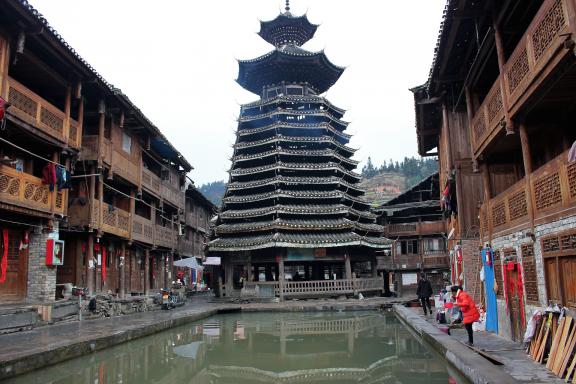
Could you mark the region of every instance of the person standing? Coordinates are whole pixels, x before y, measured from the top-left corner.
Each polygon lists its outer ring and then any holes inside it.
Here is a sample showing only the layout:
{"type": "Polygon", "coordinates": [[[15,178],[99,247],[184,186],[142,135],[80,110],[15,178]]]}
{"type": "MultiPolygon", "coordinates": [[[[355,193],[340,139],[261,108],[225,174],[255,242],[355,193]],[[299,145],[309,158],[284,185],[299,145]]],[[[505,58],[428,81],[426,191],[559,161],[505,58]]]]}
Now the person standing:
{"type": "Polygon", "coordinates": [[[480,319],[480,315],[477,309],[476,305],[471,297],[459,286],[452,286],[451,289],[452,295],[456,302],[456,304],[462,312],[463,316],[463,323],[467,331],[468,335],[468,341],[466,344],[473,347],[473,333],[472,324],[480,319]]]}
{"type": "Polygon", "coordinates": [[[429,280],[427,280],[425,273],[421,273],[417,288],[417,294],[422,306],[425,315],[432,314],[431,304],[429,299],[433,292],[431,284],[429,280]]]}

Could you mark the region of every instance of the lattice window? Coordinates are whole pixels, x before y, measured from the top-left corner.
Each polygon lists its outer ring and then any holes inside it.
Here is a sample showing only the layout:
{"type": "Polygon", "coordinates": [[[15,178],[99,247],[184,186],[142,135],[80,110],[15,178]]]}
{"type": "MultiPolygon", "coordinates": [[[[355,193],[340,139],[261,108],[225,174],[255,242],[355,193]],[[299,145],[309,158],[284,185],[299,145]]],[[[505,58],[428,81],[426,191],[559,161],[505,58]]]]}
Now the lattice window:
{"type": "Polygon", "coordinates": [[[38,106],[37,102],[27,96],[14,88],[10,88],[8,97],[10,102],[12,106],[22,111],[31,117],[36,118],[36,113],[38,106]]]}
{"type": "Polygon", "coordinates": [[[501,202],[492,207],[492,222],[495,228],[496,227],[506,224],[506,221],[505,206],[504,202],[501,202]]]}
{"type": "Polygon", "coordinates": [[[560,236],[560,246],[562,251],[565,251],[576,250],[576,232],[572,233],[566,234],[560,236]]]}
{"type": "Polygon", "coordinates": [[[535,259],[534,254],[534,248],[533,244],[524,244],[521,246],[522,260],[523,277],[525,288],[526,300],[528,304],[539,305],[538,288],[538,283],[535,259]]]}
{"type": "Polygon", "coordinates": [[[503,106],[502,95],[500,91],[500,90],[499,86],[496,91],[491,97],[489,101],[487,106],[488,116],[489,122],[492,123],[493,121],[498,115],[502,110],[503,106]]]}
{"type": "Polygon", "coordinates": [[[55,204],[56,208],[62,208],[63,206],[63,193],[61,192],[57,192],[56,197],[55,204]]]}
{"type": "Polygon", "coordinates": [[[116,215],[114,211],[107,208],[106,207],[103,211],[103,217],[102,219],[103,223],[114,227],[116,226],[116,215]]]}
{"type": "Polygon", "coordinates": [[[151,226],[144,226],[144,235],[149,238],[152,238],[153,236],[153,230],[151,226]]]}
{"type": "Polygon", "coordinates": [[[542,21],[535,30],[532,37],[534,56],[537,62],[540,58],[566,24],[566,23],[561,0],[557,0],[545,16],[542,21]]]}
{"type": "Polygon", "coordinates": [[[560,251],[560,245],[559,238],[557,237],[551,237],[544,239],[542,242],[542,247],[543,253],[556,252],[560,251]]]}
{"type": "Polygon", "coordinates": [[[536,204],[536,209],[541,210],[552,206],[561,203],[562,199],[560,182],[560,178],[558,172],[556,172],[549,175],[542,177],[534,182],[534,189],[536,204]]]}
{"type": "Polygon", "coordinates": [[[507,248],[503,250],[502,251],[504,260],[506,261],[513,260],[517,258],[517,253],[515,248],[507,248]]]}
{"type": "Polygon", "coordinates": [[[518,56],[510,68],[507,74],[508,83],[509,89],[509,93],[512,94],[516,89],[529,72],[528,55],[525,47],[518,56]]]}
{"type": "Polygon", "coordinates": [[[509,213],[511,221],[525,216],[528,214],[527,207],[526,194],[524,190],[522,190],[510,196],[508,200],[509,213]]]}
{"type": "Polygon", "coordinates": [[[143,234],[143,224],[139,222],[135,221],[133,221],[133,227],[132,229],[133,233],[138,234],[143,234]]]}
{"type": "Polygon", "coordinates": [[[129,228],[129,221],[128,216],[120,215],[118,217],[118,228],[127,231],[129,228]]]}
{"type": "Polygon", "coordinates": [[[479,119],[476,122],[473,127],[475,136],[475,140],[478,140],[483,137],[484,134],[486,130],[486,125],[483,113],[482,111],[477,112],[481,114],[481,115],[479,119]]]}
{"type": "Polygon", "coordinates": [[[77,136],[78,130],[76,126],[74,125],[70,125],[69,130],[69,139],[74,142],[77,140],[77,136]]]}
{"type": "Polygon", "coordinates": [[[495,278],[498,288],[496,294],[498,298],[503,298],[503,288],[504,290],[503,282],[502,267],[502,263],[500,259],[500,251],[496,251],[494,254],[494,272],[495,278]]]}
{"type": "Polygon", "coordinates": [[[576,197],[576,163],[573,163],[567,167],[568,180],[570,195],[571,199],[576,197]]]}
{"type": "Polygon", "coordinates": [[[41,111],[40,121],[44,124],[55,130],[62,135],[63,129],[64,124],[63,119],[53,113],[42,106],[41,111]]]}
{"type": "Polygon", "coordinates": [[[487,236],[487,234],[489,227],[489,220],[488,215],[485,210],[481,210],[480,213],[480,220],[481,228],[483,236],[487,236]]]}
{"type": "Polygon", "coordinates": [[[17,197],[19,195],[20,187],[20,180],[16,178],[4,174],[0,174],[0,193],[6,193],[13,196],[17,197]]]}

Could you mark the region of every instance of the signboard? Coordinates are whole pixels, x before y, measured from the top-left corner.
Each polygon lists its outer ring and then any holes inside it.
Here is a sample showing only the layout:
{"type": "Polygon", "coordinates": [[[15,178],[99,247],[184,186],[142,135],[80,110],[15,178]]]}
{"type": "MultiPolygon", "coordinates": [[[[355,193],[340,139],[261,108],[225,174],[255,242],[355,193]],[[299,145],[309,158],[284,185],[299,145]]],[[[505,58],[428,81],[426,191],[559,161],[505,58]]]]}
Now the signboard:
{"type": "Polygon", "coordinates": [[[316,251],[312,248],[288,248],[287,253],[287,260],[290,261],[313,261],[314,259],[314,251],[316,251]]]}
{"type": "Polygon", "coordinates": [[[48,239],[46,245],[46,265],[51,266],[56,266],[64,264],[64,241],[62,240],[48,239]]]}

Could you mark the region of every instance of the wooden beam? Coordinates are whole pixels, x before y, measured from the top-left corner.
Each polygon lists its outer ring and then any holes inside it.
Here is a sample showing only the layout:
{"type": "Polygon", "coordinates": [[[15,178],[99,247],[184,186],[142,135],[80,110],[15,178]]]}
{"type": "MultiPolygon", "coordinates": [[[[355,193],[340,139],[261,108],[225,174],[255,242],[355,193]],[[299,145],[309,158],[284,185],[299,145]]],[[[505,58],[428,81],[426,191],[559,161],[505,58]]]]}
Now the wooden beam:
{"type": "Polygon", "coordinates": [[[493,25],[495,37],[499,70],[499,76],[498,80],[500,84],[500,89],[502,101],[505,120],[506,125],[505,128],[507,135],[514,133],[514,127],[513,122],[509,113],[509,104],[507,94],[505,91],[505,84],[504,80],[505,72],[506,57],[505,56],[503,42],[500,30],[498,25],[495,22],[493,25]]]}

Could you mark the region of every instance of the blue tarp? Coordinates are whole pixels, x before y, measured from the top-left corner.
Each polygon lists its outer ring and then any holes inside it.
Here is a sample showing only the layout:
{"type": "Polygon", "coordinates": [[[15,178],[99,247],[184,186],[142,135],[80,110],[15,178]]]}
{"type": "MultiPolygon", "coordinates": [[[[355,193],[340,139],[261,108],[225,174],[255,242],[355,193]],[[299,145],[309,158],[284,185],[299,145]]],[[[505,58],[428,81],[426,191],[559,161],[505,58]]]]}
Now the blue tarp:
{"type": "Polygon", "coordinates": [[[497,305],[496,294],[494,291],[494,283],[495,279],[492,252],[491,248],[484,248],[481,253],[482,262],[484,268],[486,300],[486,331],[490,331],[498,333],[498,322],[497,305]],[[490,260],[492,260],[491,265],[488,265],[486,254],[490,252],[490,260]]]}

